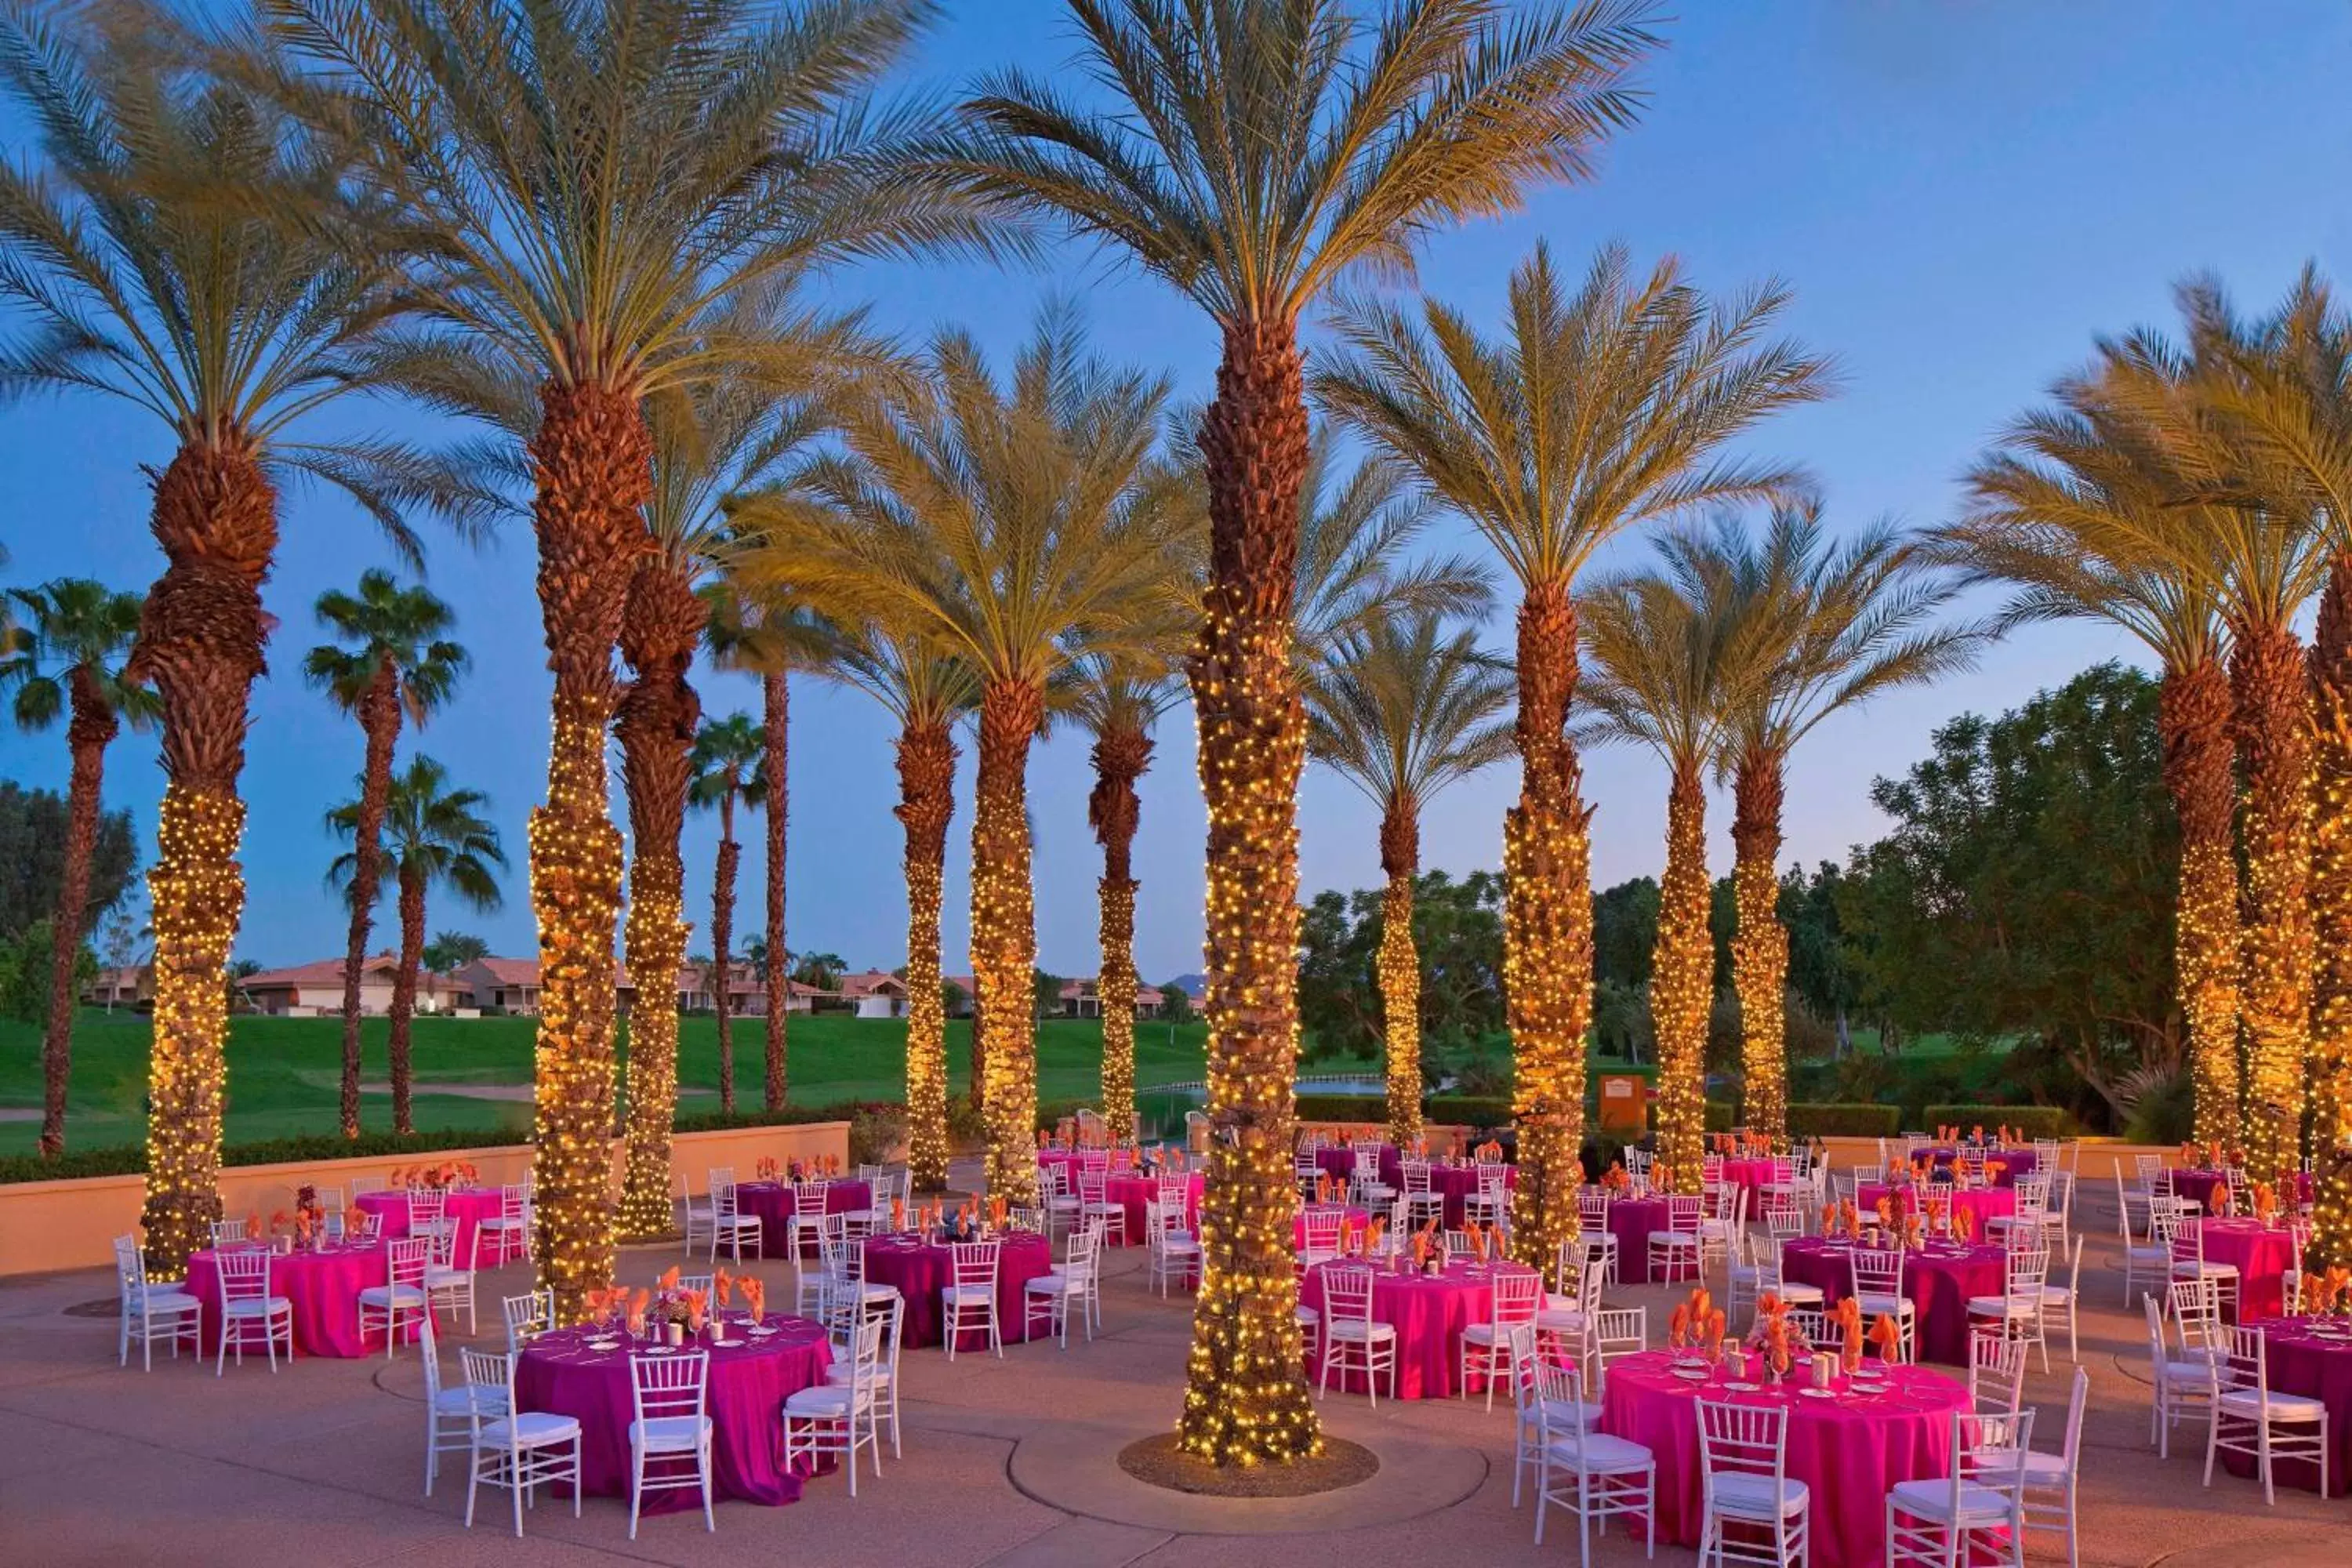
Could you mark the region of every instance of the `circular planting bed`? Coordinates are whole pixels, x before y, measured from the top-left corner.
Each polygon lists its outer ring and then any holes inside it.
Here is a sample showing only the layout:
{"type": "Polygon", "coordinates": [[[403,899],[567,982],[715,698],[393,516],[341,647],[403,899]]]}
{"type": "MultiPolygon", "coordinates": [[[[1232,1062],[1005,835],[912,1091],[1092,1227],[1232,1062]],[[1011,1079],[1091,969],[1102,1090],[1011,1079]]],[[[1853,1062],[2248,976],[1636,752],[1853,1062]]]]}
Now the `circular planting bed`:
{"type": "Polygon", "coordinates": [[[1126,1474],[1152,1486],[1196,1496],[1243,1499],[1286,1499],[1313,1496],[1353,1487],[1371,1479],[1381,1468],[1380,1458],[1361,1445],[1326,1436],[1320,1456],[1289,1464],[1220,1468],[1181,1450],[1176,1435],[1166,1432],[1129,1444],[1118,1452],[1118,1466],[1126,1474]]]}

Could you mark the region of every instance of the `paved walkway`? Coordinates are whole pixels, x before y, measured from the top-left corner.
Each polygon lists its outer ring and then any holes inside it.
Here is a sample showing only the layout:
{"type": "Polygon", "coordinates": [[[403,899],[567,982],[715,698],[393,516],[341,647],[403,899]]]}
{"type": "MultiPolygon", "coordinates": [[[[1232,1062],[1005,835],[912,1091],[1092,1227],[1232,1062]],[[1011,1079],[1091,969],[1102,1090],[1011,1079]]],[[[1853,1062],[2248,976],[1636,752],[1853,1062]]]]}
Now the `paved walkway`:
{"type": "MultiPolygon", "coordinates": [[[[519,1542],[497,1521],[462,1528],[463,1481],[422,1497],[421,1372],[413,1352],[392,1363],[305,1360],[275,1376],[251,1364],[222,1380],[166,1360],[149,1376],[115,1368],[113,1319],[69,1315],[65,1309],[111,1296],[110,1279],[90,1272],[0,1283],[0,1564],[308,1568],[740,1562],[821,1564],[825,1568],[1205,1568],[1279,1562],[1289,1567],[1574,1563],[1573,1522],[1559,1516],[1540,1552],[1531,1545],[1531,1512],[1510,1509],[1509,1417],[1468,1401],[1380,1406],[1333,1397],[1325,1406],[1331,1430],[1377,1447],[1388,1462],[1356,1499],[1226,1504],[1176,1498],[1126,1481],[1108,1463],[1120,1445],[1172,1423],[1188,1337],[1188,1305],[1148,1291],[1139,1249],[1113,1255],[1106,1298],[1107,1337],[1089,1346],[1009,1346],[1004,1360],[910,1352],[906,1362],[906,1456],[852,1502],[837,1478],[815,1481],[801,1504],[781,1510],[722,1504],[714,1538],[686,1514],[649,1521],[629,1542],[625,1504],[592,1498],[576,1523],[565,1507],[540,1508],[519,1542]]],[[[2201,1431],[2182,1430],[2168,1464],[2147,1449],[2143,1320],[2120,1311],[2112,1214],[2088,1204],[2082,1356],[2095,1381],[2086,1439],[2082,1561],[2088,1565],[2213,1564],[2217,1568],[2314,1568],[2352,1561],[2352,1503],[2284,1490],[2267,1510],[2254,1484],[2224,1476],[2200,1488],[2201,1431]]],[[[2069,1372],[2060,1342],[2051,1374],[2030,1373],[2027,1397],[2060,1415],[2069,1372]]],[[[480,1280],[487,1327],[501,1294],[527,1288],[520,1266],[480,1280]]],[[[625,1253],[623,1277],[645,1279],[679,1257],[674,1248],[625,1253]]],[[[1643,1554],[1615,1535],[1595,1544],[1595,1563],[1633,1564],[1643,1554]]],[[[790,1265],[765,1264],[772,1300],[789,1300],[790,1265]]],[[[1669,1291],[1625,1290],[1661,1324],[1669,1291]]],[[[1664,1547],[1656,1562],[1686,1565],[1694,1554],[1664,1547]]],[[[2035,1537],[2032,1557],[2053,1562],[2053,1537],[2035,1537]]]]}

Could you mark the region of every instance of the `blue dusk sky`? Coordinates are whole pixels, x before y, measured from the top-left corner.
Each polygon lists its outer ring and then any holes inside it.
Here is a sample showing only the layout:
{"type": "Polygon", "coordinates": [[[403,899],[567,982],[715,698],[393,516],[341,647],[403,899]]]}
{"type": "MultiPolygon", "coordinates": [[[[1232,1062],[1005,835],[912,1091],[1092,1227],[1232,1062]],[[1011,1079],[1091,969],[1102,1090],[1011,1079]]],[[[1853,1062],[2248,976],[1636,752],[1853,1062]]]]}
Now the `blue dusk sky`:
{"type": "MultiPolygon", "coordinates": [[[[1511,268],[1542,238],[1570,269],[1613,239],[1644,263],[1672,252],[1712,291],[1780,276],[1796,290],[1788,330],[1840,363],[1842,395],[1760,428],[1748,448],[1807,466],[1838,523],[1947,516],[1961,469],[2003,423],[2085,356],[2093,334],[2170,319],[2169,286],[2192,270],[2216,271],[2249,309],[2274,300],[2307,258],[2341,279],[2352,273],[2352,12],[2332,0],[2050,4],[2045,0],[1687,0],[1644,77],[1650,105],[1584,187],[1538,192],[1522,216],[1450,233],[1428,247],[1420,286],[1493,322],[1511,268]]],[[[314,489],[289,493],[268,607],[279,619],[268,676],[256,688],[247,774],[248,903],[238,952],[275,966],[339,953],[342,926],[320,879],[333,850],[320,818],[352,789],[361,737],[298,677],[316,595],[393,557],[347,501],[314,489]]],[[[457,701],[402,749],[424,748],[491,798],[515,868],[501,913],[435,910],[433,925],[480,931],[502,954],[532,952],[521,826],[542,788],[548,688],[526,531],[478,554],[433,534],[427,580],[454,605],[476,666],[457,701]]],[[[889,721],[867,699],[803,678],[793,688],[790,847],[791,944],[885,968],[904,962],[904,920],[889,721]]],[[[79,395],[16,406],[0,424],[10,582],[79,574],[142,587],[159,573],[142,467],[169,460],[168,434],[130,406],[79,395]]],[[[1169,370],[1184,396],[1208,395],[1215,339],[1196,307],[1109,258],[1070,246],[1035,272],[968,265],[865,268],[830,285],[910,338],[958,322],[1008,354],[1047,299],[1076,300],[1106,354],[1169,370]]],[[[1789,785],[1788,857],[1811,863],[1879,834],[1869,783],[1921,757],[1934,726],[1964,710],[1998,711],[2104,658],[2138,654],[2118,636],[2078,626],[2033,630],[1990,652],[1975,672],[1827,722],[1795,757],[1789,785]]],[[[1144,789],[1137,959],[1148,979],[1200,968],[1202,834],[1188,711],[1176,712],[1144,789]]],[[[1032,763],[1040,963],[1057,973],[1094,973],[1097,852],[1086,824],[1087,745],[1070,733],[1041,744],[1032,763]]],[[[1054,0],[951,0],[916,74],[942,88],[1003,64],[1057,69],[1072,43],[1054,0]]],[[[1662,859],[1664,770],[1647,755],[1616,751],[1588,759],[1597,884],[1655,872],[1662,859]]],[[[1301,797],[1304,890],[1376,884],[1375,815],[1344,783],[1311,769],[1301,797]]],[[[1502,766],[1439,797],[1423,824],[1424,864],[1455,872],[1494,867],[1517,769],[1502,766]]],[[[109,756],[108,803],[131,808],[150,850],[161,781],[151,737],[129,736],[109,756]]],[[[0,774],[62,788],[64,737],[0,733],[0,774]]],[[[949,869],[946,964],[964,969],[970,742],[949,869]]],[[[686,837],[695,948],[705,949],[715,824],[697,817],[686,837]]],[[[434,424],[401,407],[369,405],[337,419],[428,437],[434,424]]],[[[708,675],[706,711],[758,707],[748,678],[708,675]]],[[[737,931],[757,929],[757,820],[749,823],[737,931]]],[[[1451,521],[1432,531],[1431,548],[1481,548],[1451,521]]],[[[1719,801],[1712,846],[1717,873],[1730,862],[1719,801]]],[[[22,121],[0,117],[11,156],[22,153],[22,121]]]]}

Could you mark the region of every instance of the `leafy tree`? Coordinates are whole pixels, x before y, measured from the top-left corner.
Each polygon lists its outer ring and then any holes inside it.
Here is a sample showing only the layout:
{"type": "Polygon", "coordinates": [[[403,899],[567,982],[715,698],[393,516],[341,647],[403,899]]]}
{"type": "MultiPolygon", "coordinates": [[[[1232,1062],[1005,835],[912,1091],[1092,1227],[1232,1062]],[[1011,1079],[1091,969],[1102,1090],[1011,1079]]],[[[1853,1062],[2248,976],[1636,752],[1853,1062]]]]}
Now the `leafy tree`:
{"type": "Polygon", "coordinates": [[[1184,988],[1172,984],[1159,987],[1162,994],[1162,1017],[1172,1024],[1191,1023],[1194,1016],[1190,994],[1184,988]]]}
{"type": "Polygon", "coordinates": [[[1638,992],[1646,990],[1652,972],[1658,930],[1660,890],[1656,879],[1644,876],[1629,879],[1592,895],[1595,977],[1638,992]]]}
{"type": "Polygon", "coordinates": [[[437,973],[447,974],[488,956],[490,949],[486,940],[475,934],[450,931],[435,932],[431,941],[422,949],[422,960],[426,967],[437,973]]]}
{"type": "Polygon", "coordinates": [[[2024,1035],[2069,1062],[2105,1110],[2119,1119],[2127,1110],[2120,1086],[2135,1069],[2180,1070],[2186,1035],[2172,988],[2173,856],[2178,834],[2165,801],[2156,682],[2131,669],[2107,663],[1996,720],[1965,714],[1935,731],[1932,754],[1901,777],[1876,780],[1872,800],[1895,825],[1880,842],[1857,850],[1837,889],[1837,915],[1891,1022],[1915,1031],[1946,1030],[1989,1039],[2024,1035]]]}
{"type": "MultiPolygon", "coordinates": [[[[55,791],[27,788],[13,781],[0,780],[0,942],[12,941],[32,924],[53,916],[62,889],[71,812],[68,799],[55,791]]],[[[89,889],[84,903],[85,936],[104,913],[120,906],[132,888],[139,867],[139,837],[129,810],[100,812],[89,859],[89,889]]]]}
{"type": "MultiPolygon", "coordinates": [[[[37,921],[12,939],[0,939],[0,1016],[47,1029],[55,1016],[54,963],[57,948],[49,921],[37,921]]],[[[75,943],[68,952],[68,979],[72,995],[96,978],[98,963],[88,944],[75,943]]]]}
{"type": "Polygon", "coordinates": [[[794,964],[789,978],[813,989],[824,991],[837,990],[842,973],[845,972],[845,960],[836,953],[823,952],[794,955],[794,964]]]}
{"type": "Polygon", "coordinates": [[[1061,1005],[1061,992],[1066,978],[1033,967],[1032,994],[1035,1016],[1041,1018],[1057,1016],[1061,1005]]]}
{"type": "MultiPolygon", "coordinates": [[[[1417,877],[1412,900],[1412,942],[1419,966],[1419,1027],[1433,1051],[1476,1049],[1503,1026],[1501,879],[1492,872],[1477,871],[1457,881],[1440,869],[1417,877]]],[[[1344,894],[1329,889],[1313,899],[1302,921],[1299,1001],[1309,1059],[1376,1056],[1381,1048],[1384,1021],[1371,1007],[1377,963],[1385,934],[1386,889],[1344,894]]]]}

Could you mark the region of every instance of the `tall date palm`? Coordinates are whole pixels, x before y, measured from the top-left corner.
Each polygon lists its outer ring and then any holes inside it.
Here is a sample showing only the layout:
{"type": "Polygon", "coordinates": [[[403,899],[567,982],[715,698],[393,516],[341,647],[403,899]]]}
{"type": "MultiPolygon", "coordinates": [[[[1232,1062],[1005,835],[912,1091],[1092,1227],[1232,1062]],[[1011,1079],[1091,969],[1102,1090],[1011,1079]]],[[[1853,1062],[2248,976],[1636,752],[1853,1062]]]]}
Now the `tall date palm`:
{"type": "Polygon", "coordinates": [[[741,846],[734,836],[737,805],[757,802],[751,778],[765,752],[765,740],[749,716],[740,712],[703,723],[695,737],[689,758],[688,804],[698,808],[717,811],[721,825],[712,881],[711,979],[716,1003],[719,1054],[719,1091],[722,1113],[733,1113],[735,1094],[730,992],[733,909],[741,846]]]}
{"type": "Polygon", "coordinates": [[[1013,71],[984,82],[967,108],[980,143],[944,161],[987,194],[1059,216],[1188,294],[1214,321],[1222,342],[1215,395],[1199,427],[1213,530],[1207,601],[1189,667],[1210,825],[1207,852],[1208,1108],[1213,1131],[1202,1221],[1204,1263],[1180,1436],[1184,1451],[1221,1466],[1297,1459],[1319,1450],[1319,1427],[1305,1387],[1287,1234],[1297,1028],[1295,967],[1298,934],[1296,800],[1306,727],[1292,653],[1300,496],[1310,452],[1297,323],[1338,277],[1354,268],[1408,275],[1420,239],[1467,219],[1517,210],[1528,186],[1585,177],[1595,148],[1634,111],[1626,75],[1654,47],[1639,6],[1601,0],[1506,22],[1491,0],[1391,0],[1371,16],[1346,0],[1070,0],[1082,45],[1078,71],[1108,93],[1109,108],[1083,105],[1058,81],[1013,71]]]}
{"type": "Polygon", "coordinates": [[[1521,1259],[1546,1268],[1576,1226],[1575,1197],[1593,967],[1589,827],[1576,745],[1566,729],[1579,675],[1575,582],[1596,551],[1624,531],[1700,509],[1788,493],[1797,479],[1787,468],[1724,457],[1723,447],[1771,413],[1826,395],[1831,379],[1826,362],[1765,335],[1788,297],[1770,285],[1712,306],[1671,259],[1636,278],[1622,249],[1604,249],[1571,293],[1540,247],[1510,280],[1507,336],[1486,339],[1458,310],[1426,300],[1418,321],[1398,310],[1360,303],[1344,311],[1338,351],[1314,378],[1324,406],[1409,467],[1430,490],[1472,521],[1518,583],[1517,659],[1522,790],[1505,824],[1505,970],[1520,1162],[1514,1242],[1521,1259]]]}
{"type": "Polygon", "coordinates": [[[141,625],[141,596],[113,590],[89,579],[60,579],[36,588],[10,590],[5,599],[18,611],[15,625],[0,624],[0,690],[14,689],[13,715],[21,730],[44,731],[65,716],[70,761],[67,832],[56,907],[51,915],[52,943],[48,1007],[43,1036],[44,1108],[38,1151],[47,1158],[61,1154],[70,1062],[75,969],[91,917],[87,909],[91,863],[99,829],[105,751],[125,721],[143,730],[154,721],[155,693],[126,679],[123,666],[141,625]]]}
{"type": "MultiPolygon", "coordinates": [[[[379,879],[381,840],[394,750],[404,717],[421,728],[432,712],[448,700],[468,661],[464,648],[446,637],[455,619],[447,605],[422,585],[402,587],[389,572],[373,569],[362,574],[355,593],[330,589],[316,601],[315,616],[338,641],[315,647],[304,657],[304,678],[359,723],[365,741],[354,846],[359,884],[373,887],[379,879]]],[[[351,909],[344,968],[340,1112],[343,1136],[355,1139],[360,1132],[360,992],[373,913],[373,900],[353,900],[351,909]]]]}

